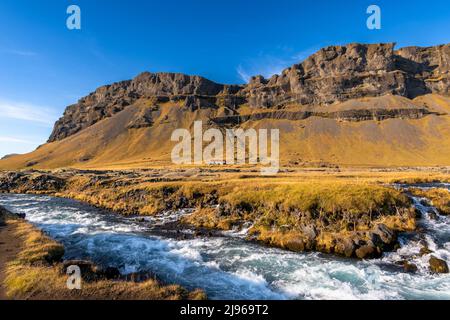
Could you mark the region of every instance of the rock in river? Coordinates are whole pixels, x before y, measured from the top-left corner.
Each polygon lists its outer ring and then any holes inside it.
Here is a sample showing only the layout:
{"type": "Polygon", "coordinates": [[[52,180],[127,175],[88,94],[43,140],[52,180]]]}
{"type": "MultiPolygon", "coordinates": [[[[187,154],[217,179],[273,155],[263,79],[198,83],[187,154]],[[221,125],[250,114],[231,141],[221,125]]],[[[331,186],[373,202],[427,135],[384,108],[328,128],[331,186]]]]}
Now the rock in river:
{"type": "Polygon", "coordinates": [[[434,256],[431,256],[430,260],[429,261],[430,266],[430,270],[435,273],[449,273],[449,269],[447,264],[446,261],[445,261],[434,256]]]}

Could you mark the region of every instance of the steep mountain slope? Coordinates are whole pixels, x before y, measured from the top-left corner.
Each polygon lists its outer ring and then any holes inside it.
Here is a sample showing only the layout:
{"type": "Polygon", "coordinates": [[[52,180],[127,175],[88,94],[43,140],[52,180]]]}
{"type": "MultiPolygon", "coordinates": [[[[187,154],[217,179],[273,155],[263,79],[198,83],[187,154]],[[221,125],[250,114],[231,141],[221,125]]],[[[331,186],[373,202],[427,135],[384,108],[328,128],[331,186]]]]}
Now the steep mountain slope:
{"type": "MultiPolygon", "coordinates": [[[[313,116],[302,120],[263,118],[259,120],[241,123],[242,128],[280,128],[280,137],[281,161],[284,165],[317,164],[325,162],[346,165],[399,166],[416,165],[449,165],[450,153],[450,115],[442,112],[446,109],[450,109],[450,99],[442,96],[430,95],[419,99],[436,103],[428,110],[439,110],[440,114],[432,114],[415,119],[396,117],[380,120],[372,120],[352,121],[313,116]]],[[[65,139],[44,145],[32,153],[9,158],[0,162],[0,168],[9,169],[30,167],[41,168],[53,168],[74,166],[84,168],[129,167],[141,167],[170,164],[170,152],[176,143],[170,141],[171,132],[178,128],[192,129],[192,125],[195,120],[203,120],[205,127],[216,126],[210,119],[214,119],[217,110],[209,109],[200,109],[193,112],[186,112],[182,103],[177,104],[167,103],[161,105],[157,111],[153,111],[151,125],[132,128],[135,121],[142,119],[142,113],[149,108],[145,101],[140,100],[126,109],[87,128],[65,139]]],[[[394,96],[349,101],[332,106],[333,110],[346,111],[349,106],[370,104],[372,106],[385,107],[384,102],[392,103],[397,108],[406,102],[415,106],[417,102],[394,96]]]]}
{"type": "Polygon", "coordinates": [[[222,129],[238,125],[244,128],[280,128],[281,162],[286,165],[329,163],[345,165],[401,166],[412,165],[450,165],[450,100],[449,95],[450,45],[426,48],[411,47],[394,51],[394,44],[380,44],[370,45],[352,44],[347,46],[335,46],[322,49],[304,61],[267,80],[260,76],[252,78],[248,85],[222,85],[197,76],[160,73],[143,73],[134,79],[103,87],[66,109],[63,117],[56,123],[49,142],[30,154],[14,156],[0,161],[0,169],[33,168],[53,168],[70,166],[95,168],[110,167],[140,167],[169,164],[171,151],[175,143],[170,141],[171,132],[179,128],[192,128],[194,120],[202,120],[205,127],[217,127],[222,129]]]}

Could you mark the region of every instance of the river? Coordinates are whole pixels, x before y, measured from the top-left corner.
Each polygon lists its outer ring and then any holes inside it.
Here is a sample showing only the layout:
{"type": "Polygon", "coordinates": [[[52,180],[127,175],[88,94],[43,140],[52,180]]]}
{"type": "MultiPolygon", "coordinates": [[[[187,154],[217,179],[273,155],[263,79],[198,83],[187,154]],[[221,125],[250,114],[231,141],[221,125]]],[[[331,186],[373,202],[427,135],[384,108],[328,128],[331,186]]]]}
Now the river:
{"type": "MultiPolygon", "coordinates": [[[[433,255],[450,262],[450,217],[439,216],[437,220],[430,219],[429,214],[434,208],[421,205],[420,199],[413,198],[418,209],[422,211],[423,217],[419,222],[422,232],[400,235],[401,248],[396,252],[384,254],[381,259],[362,261],[315,253],[293,253],[248,242],[243,239],[243,233],[227,232],[221,236],[180,239],[180,237],[165,236],[158,227],[163,224],[174,220],[185,214],[189,214],[189,210],[163,215],[143,221],[106,212],[73,200],[45,196],[0,194],[0,204],[13,212],[26,214],[28,220],[66,246],[66,259],[89,259],[98,264],[117,267],[124,274],[143,271],[155,273],[165,283],[178,283],[190,289],[203,288],[211,299],[450,299],[450,274],[440,275],[431,274],[428,270],[429,255],[419,256],[420,242],[426,242],[429,248],[434,251],[433,255]],[[395,263],[406,258],[418,266],[417,273],[406,273],[395,263]]],[[[193,231],[185,230],[187,234],[193,231]]]]}

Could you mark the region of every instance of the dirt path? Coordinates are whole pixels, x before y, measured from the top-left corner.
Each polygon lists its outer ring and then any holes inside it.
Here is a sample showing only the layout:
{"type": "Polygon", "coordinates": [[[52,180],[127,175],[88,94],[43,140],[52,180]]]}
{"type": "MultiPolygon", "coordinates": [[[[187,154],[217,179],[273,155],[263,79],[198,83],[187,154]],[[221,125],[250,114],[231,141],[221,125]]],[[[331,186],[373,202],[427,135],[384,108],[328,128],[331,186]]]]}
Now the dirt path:
{"type": "Polygon", "coordinates": [[[0,300],[5,300],[7,298],[4,286],[3,286],[6,275],[5,272],[6,265],[9,261],[13,260],[20,250],[22,243],[20,239],[15,235],[15,225],[6,223],[8,224],[5,226],[0,226],[0,300]]]}

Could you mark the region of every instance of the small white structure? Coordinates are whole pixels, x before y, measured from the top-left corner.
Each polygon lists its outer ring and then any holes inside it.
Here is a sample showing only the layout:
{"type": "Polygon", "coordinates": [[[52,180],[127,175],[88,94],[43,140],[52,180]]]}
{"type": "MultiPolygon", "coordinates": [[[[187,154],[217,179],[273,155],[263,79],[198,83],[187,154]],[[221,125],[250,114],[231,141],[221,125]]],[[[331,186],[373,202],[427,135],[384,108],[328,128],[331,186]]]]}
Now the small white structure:
{"type": "Polygon", "coordinates": [[[224,160],[209,160],[207,164],[211,166],[218,165],[225,165],[226,163],[226,161],[224,160]]]}

